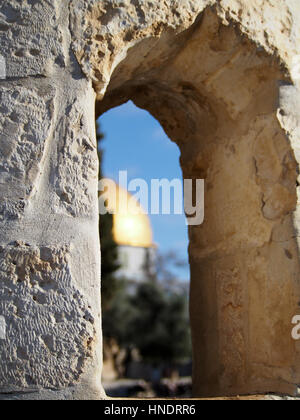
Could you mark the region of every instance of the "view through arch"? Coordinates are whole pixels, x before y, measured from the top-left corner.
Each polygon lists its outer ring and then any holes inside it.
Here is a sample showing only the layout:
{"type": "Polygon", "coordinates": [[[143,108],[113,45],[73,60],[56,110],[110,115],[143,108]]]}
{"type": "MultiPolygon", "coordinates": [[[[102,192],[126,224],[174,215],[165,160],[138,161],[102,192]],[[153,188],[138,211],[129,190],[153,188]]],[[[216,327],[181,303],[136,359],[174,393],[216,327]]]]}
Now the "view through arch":
{"type": "MultiPolygon", "coordinates": [[[[180,213],[176,215],[176,192],[172,186],[172,181],[176,180],[182,183],[182,172],[180,166],[180,153],[178,147],[168,139],[159,123],[148,113],[136,107],[132,102],[128,103],[105,114],[98,120],[98,139],[100,131],[105,135],[99,143],[101,168],[102,177],[114,180],[117,186],[117,194],[123,194],[131,199],[135,193],[139,193],[139,205],[148,207],[144,214],[134,215],[129,210],[123,215],[116,208],[111,217],[107,215],[100,216],[100,230],[102,254],[102,287],[104,346],[103,384],[108,395],[114,396],[187,397],[192,396],[191,387],[192,359],[190,329],[188,309],[190,272],[188,260],[188,233],[183,204],[180,213]],[[153,214],[151,210],[154,197],[151,187],[153,180],[170,182],[170,214],[163,214],[162,195],[169,191],[164,191],[162,182],[159,192],[160,208],[153,214]],[[118,185],[120,177],[126,174],[128,186],[135,187],[129,192],[118,185]],[[141,197],[138,183],[147,184],[148,197],[141,197]],[[111,228],[111,236],[116,246],[114,255],[107,231],[108,224],[111,228]],[[101,235],[101,228],[107,233],[101,235]]],[[[112,200],[110,196],[107,205],[111,208],[112,200]]]]}

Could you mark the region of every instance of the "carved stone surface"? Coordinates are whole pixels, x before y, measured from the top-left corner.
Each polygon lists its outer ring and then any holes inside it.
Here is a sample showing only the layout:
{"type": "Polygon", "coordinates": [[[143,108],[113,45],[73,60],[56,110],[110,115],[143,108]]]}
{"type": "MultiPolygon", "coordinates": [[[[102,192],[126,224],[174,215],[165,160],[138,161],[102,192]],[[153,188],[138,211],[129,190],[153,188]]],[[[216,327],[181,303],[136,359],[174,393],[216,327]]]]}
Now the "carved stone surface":
{"type": "Polygon", "coordinates": [[[105,398],[101,382],[100,260],[98,238],[97,182],[98,170],[95,130],[95,98],[97,115],[130,99],[156,117],[172,140],[179,145],[184,178],[205,178],[205,223],[198,227],[190,227],[191,295],[191,316],[194,352],[194,396],[209,396],[275,392],[296,395],[300,381],[300,346],[291,336],[293,316],[299,314],[300,291],[299,238],[299,151],[300,9],[299,0],[170,0],[155,2],[147,0],[72,0],[68,2],[41,0],[3,0],[0,6],[0,54],[5,60],[6,78],[0,77],[0,399],[80,399],[105,398]]]}

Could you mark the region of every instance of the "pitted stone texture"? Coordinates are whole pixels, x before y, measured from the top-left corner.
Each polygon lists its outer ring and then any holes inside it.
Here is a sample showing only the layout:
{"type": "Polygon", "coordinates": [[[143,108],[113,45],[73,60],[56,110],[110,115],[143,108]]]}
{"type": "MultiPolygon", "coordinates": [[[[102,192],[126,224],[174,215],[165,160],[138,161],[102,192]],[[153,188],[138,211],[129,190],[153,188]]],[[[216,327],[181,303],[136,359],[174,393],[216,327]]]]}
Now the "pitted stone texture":
{"type": "Polygon", "coordinates": [[[0,6],[0,36],[2,53],[7,60],[9,77],[20,78],[0,83],[0,90],[4,99],[0,106],[2,132],[1,189],[3,201],[1,228],[2,243],[12,243],[18,235],[31,244],[43,243],[46,247],[18,245],[5,247],[0,258],[1,284],[0,316],[4,317],[6,341],[0,340],[0,383],[4,392],[11,392],[12,398],[28,398],[28,390],[36,398],[74,398],[73,389],[78,386],[77,398],[84,396],[86,387],[94,391],[85,395],[101,395],[98,352],[93,350],[99,328],[90,316],[100,319],[97,200],[97,174],[94,102],[97,93],[99,114],[130,99],[153,114],[161,123],[167,134],[180,146],[182,167],[185,178],[206,179],[205,220],[203,226],[190,228],[190,253],[192,276],[191,308],[194,354],[194,392],[196,396],[264,392],[296,393],[300,382],[300,346],[291,339],[291,317],[299,312],[299,199],[296,213],[298,180],[299,92],[295,86],[300,81],[300,6],[298,0],[168,0],[161,2],[146,0],[72,0],[68,2],[33,0],[5,1],[0,6]],[[21,86],[20,97],[28,94],[31,101],[20,104],[9,96],[15,85],[21,86]],[[76,249],[69,260],[69,250],[61,245],[64,234],[76,249]],[[30,233],[36,217],[36,232],[30,233]],[[45,85],[55,86],[46,93],[45,85]],[[46,388],[62,390],[47,392],[46,388]]]}
{"type": "MultiPolygon", "coordinates": [[[[300,7],[297,0],[223,0],[177,1],[169,0],[162,2],[154,2],[150,0],[107,0],[99,2],[98,0],[80,1],[72,0],[71,5],[71,27],[73,38],[73,49],[86,75],[92,78],[95,82],[99,95],[103,95],[114,69],[125,57],[130,48],[143,40],[148,39],[149,43],[144,45],[143,60],[147,60],[149,53],[157,47],[155,40],[164,39],[171,43],[172,36],[187,29],[205,9],[214,7],[225,26],[232,24],[238,25],[241,31],[265,50],[272,54],[277,53],[293,75],[296,56],[300,55],[299,41],[300,37],[300,7]]],[[[160,50],[161,58],[168,60],[171,55],[163,55],[160,50]]]]}
{"type": "Polygon", "coordinates": [[[0,218],[16,219],[22,215],[30,197],[34,194],[43,168],[42,165],[49,140],[54,108],[55,88],[41,80],[41,83],[12,83],[2,82],[0,86],[0,129],[1,133],[0,150],[0,218]]]}
{"type": "MultiPolygon", "coordinates": [[[[72,216],[91,216],[98,217],[98,209],[94,201],[97,194],[98,180],[98,160],[94,111],[94,102],[95,96],[90,83],[85,81],[81,85],[81,89],[76,93],[76,97],[70,105],[68,104],[65,115],[59,117],[57,129],[57,160],[56,165],[53,169],[55,178],[54,186],[56,195],[54,201],[54,206],[55,212],[66,214],[72,216]]],[[[56,105],[59,107],[60,103],[56,105]]]]}
{"type": "MultiPolygon", "coordinates": [[[[100,2],[96,0],[72,0],[71,5],[71,28],[73,36],[73,50],[85,74],[100,84],[99,90],[107,85],[112,71],[125,55],[128,48],[144,38],[155,37],[159,38],[165,29],[182,30],[190,26],[202,7],[190,0],[180,0],[159,2],[131,0],[119,1],[104,0],[100,2]]],[[[210,3],[206,0],[205,5],[210,3]]]]}
{"type": "Polygon", "coordinates": [[[73,277],[70,265],[68,247],[57,248],[45,247],[40,248],[27,246],[21,243],[14,246],[0,247],[0,315],[4,317],[6,324],[6,340],[0,340],[1,365],[0,370],[0,392],[6,392],[40,388],[55,389],[73,386],[78,382],[93,354],[93,348],[95,337],[94,320],[90,310],[89,305],[73,282],[73,277]]]}
{"type": "Polygon", "coordinates": [[[1,54],[6,60],[6,65],[7,77],[11,78],[44,75],[49,74],[52,66],[64,67],[68,56],[68,48],[65,39],[67,34],[68,22],[68,14],[63,11],[64,7],[62,3],[56,0],[47,1],[31,0],[22,1],[16,0],[2,0],[0,7],[0,36],[1,54]]]}
{"type": "Polygon", "coordinates": [[[296,190],[296,181],[298,166],[292,151],[285,135],[279,129],[279,125],[276,116],[270,117],[261,117],[256,120],[252,127],[253,132],[259,133],[256,137],[254,148],[254,157],[257,176],[257,183],[260,187],[263,193],[262,202],[263,200],[263,214],[266,219],[273,220],[277,220],[290,213],[295,211],[297,203],[296,190]]]}

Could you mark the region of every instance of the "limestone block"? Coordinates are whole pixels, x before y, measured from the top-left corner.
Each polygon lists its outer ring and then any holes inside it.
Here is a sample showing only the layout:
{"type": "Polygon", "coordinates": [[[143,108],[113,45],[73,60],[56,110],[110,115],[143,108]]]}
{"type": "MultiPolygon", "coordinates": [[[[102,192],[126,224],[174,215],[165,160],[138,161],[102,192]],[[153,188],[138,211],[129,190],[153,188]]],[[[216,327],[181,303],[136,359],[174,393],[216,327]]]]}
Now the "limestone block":
{"type": "Polygon", "coordinates": [[[6,59],[6,73],[8,78],[35,76],[49,74],[53,65],[64,68],[69,55],[66,39],[67,37],[68,9],[57,0],[40,2],[42,1],[31,0],[27,2],[21,2],[17,0],[2,0],[0,7],[0,35],[1,55],[6,59]]]}
{"type": "Polygon", "coordinates": [[[0,219],[6,218],[15,219],[23,215],[29,199],[36,192],[41,174],[44,161],[50,139],[51,126],[54,110],[55,88],[48,82],[42,81],[38,82],[29,80],[25,82],[10,82],[2,81],[0,85],[0,129],[1,133],[0,142],[0,219]]]}
{"type": "Polygon", "coordinates": [[[69,247],[56,248],[50,247],[44,247],[40,248],[19,244],[13,246],[1,247],[0,254],[1,286],[0,297],[0,310],[2,321],[2,333],[6,329],[5,337],[0,340],[1,367],[0,372],[0,390],[6,392],[28,390],[34,391],[40,388],[54,389],[74,386],[80,379],[93,355],[96,337],[95,322],[89,303],[84,297],[74,282],[74,277],[70,263],[70,254],[69,247]]]}
{"type": "MultiPolygon", "coordinates": [[[[97,218],[98,216],[98,208],[94,201],[97,193],[98,181],[98,161],[94,111],[94,93],[90,84],[83,82],[79,90],[74,93],[65,104],[66,108],[66,115],[58,120],[58,125],[56,129],[57,137],[57,163],[54,169],[55,175],[55,191],[56,195],[54,201],[55,212],[76,216],[92,215],[97,218]]],[[[57,108],[61,105],[60,101],[57,105],[57,108]]]]}

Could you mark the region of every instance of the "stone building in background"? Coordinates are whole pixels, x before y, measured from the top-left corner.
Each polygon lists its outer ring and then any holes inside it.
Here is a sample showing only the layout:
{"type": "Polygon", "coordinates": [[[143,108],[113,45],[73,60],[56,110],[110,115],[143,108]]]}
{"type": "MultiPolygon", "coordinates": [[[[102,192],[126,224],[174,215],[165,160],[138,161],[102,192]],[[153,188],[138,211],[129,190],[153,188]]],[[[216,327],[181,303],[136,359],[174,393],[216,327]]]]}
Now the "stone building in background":
{"type": "Polygon", "coordinates": [[[108,0],[32,1],[2,0],[0,6],[0,53],[6,63],[6,80],[0,80],[0,360],[0,399],[106,399],[101,383],[102,353],[97,189],[98,168],[95,121],[102,113],[131,99],[159,120],[169,137],[180,146],[183,177],[205,179],[205,222],[200,226],[190,226],[191,310],[194,361],[193,384],[195,397],[269,392],[296,395],[300,381],[300,344],[291,335],[293,317],[300,314],[299,216],[300,106],[300,6],[298,0],[137,0],[108,0]]]}

